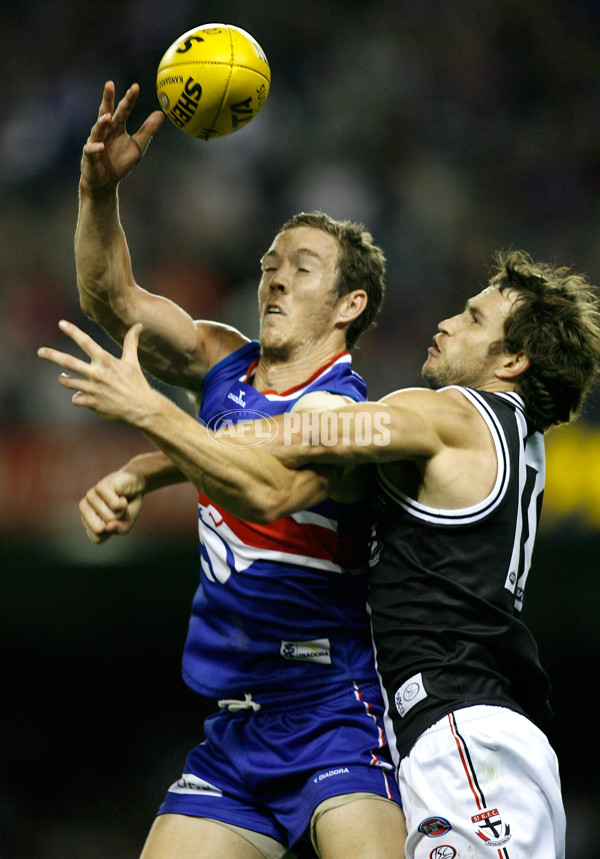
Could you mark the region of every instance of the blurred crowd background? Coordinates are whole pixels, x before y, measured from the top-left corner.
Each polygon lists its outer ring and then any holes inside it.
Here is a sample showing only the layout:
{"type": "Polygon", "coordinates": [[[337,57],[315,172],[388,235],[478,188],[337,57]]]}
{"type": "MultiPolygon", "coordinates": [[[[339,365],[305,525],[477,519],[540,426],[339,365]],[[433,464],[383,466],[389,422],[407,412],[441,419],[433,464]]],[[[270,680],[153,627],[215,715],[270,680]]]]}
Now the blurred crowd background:
{"type": "MultiPolygon", "coordinates": [[[[230,137],[203,144],[165,122],[143,161],[121,187],[121,211],[138,283],[183,305],[193,316],[220,319],[255,337],[259,259],[284,220],[297,211],[321,210],[365,223],[387,254],[388,294],[377,327],[362,340],[354,364],[369,382],[371,398],[419,381],[419,369],[439,320],[457,311],[485,282],[495,249],[521,246],[537,258],[572,267],[600,283],[600,5],[597,0],[218,0],[10,0],[0,5],[0,53],[4,83],[0,91],[0,640],[4,692],[0,718],[0,859],[135,859],[165,790],[179,775],[185,754],[198,741],[203,708],[179,678],[179,661],[197,570],[194,492],[187,486],[149,497],[135,532],[126,539],[94,547],[80,529],[77,500],[99,477],[149,445],[142,436],[72,407],[52,368],[35,357],[38,345],[66,346],[56,324],[62,316],[98,333],[82,315],[76,297],[73,251],[80,152],[97,114],[104,80],[114,79],[119,96],[135,80],[142,86],[130,131],[157,107],[155,80],[158,61],[171,42],[196,24],[230,22],[251,31],[266,52],[272,68],[271,94],[254,122],[230,137]]],[[[554,684],[555,731],[551,739],[560,756],[569,822],[569,859],[596,856],[600,797],[593,693],[600,647],[600,396],[596,390],[578,424],[549,434],[548,495],[524,611],[554,684]]],[[[165,391],[187,409],[179,392],[165,391]]]]}

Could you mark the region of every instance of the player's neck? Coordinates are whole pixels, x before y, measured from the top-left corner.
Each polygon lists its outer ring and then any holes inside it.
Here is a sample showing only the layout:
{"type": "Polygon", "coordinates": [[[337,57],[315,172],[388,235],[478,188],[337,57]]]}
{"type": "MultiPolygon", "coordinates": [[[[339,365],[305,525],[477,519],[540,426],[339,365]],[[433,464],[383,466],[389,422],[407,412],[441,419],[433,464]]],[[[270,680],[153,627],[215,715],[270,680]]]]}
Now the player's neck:
{"type": "Polygon", "coordinates": [[[253,381],[253,386],[260,391],[270,390],[280,393],[301,385],[340,354],[346,351],[345,345],[337,343],[334,347],[330,343],[321,347],[304,348],[296,353],[288,354],[274,350],[263,350],[257,365],[253,381]]]}

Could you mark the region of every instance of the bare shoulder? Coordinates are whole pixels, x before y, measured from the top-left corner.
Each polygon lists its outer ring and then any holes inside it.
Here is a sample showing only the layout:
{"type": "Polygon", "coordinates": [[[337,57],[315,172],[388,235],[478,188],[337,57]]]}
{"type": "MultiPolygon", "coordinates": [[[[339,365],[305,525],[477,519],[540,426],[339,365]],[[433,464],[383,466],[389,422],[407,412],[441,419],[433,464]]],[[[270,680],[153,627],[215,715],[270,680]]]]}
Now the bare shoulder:
{"type": "Polygon", "coordinates": [[[420,416],[424,423],[433,429],[445,446],[453,448],[472,448],[487,447],[490,442],[489,430],[478,410],[466,396],[457,388],[446,388],[439,390],[415,387],[398,390],[385,396],[381,401],[394,410],[406,410],[420,416]]]}
{"type": "Polygon", "coordinates": [[[241,347],[250,342],[249,338],[233,327],[222,323],[205,320],[195,320],[198,344],[204,351],[207,370],[241,347]]]}
{"type": "Polygon", "coordinates": [[[401,458],[412,459],[416,468],[409,472],[402,462],[385,463],[384,468],[387,478],[407,494],[426,506],[437,509],[460,509],[480,502],[492,492],[497,472],[497,460],[492,436],[484,418],[470,400],[455,387],[438,391],[423,389],[409,389],[395,392],[385,398],[394,420],[401,426],[413,428],[412,445],[407,449],[421,453],[417,457],[405,456],[401,458]]]}
{"type": "Polygon", "coordinates": [[[290,411],[325,411],[334,410],[355,402],[352,398],[326,391],[313,391],[304,395],[298,399],[290,411]]]}
{"type": "Polygon", "coordinates": [[[456,407],[462,409],[471,406],[468,400],[457,388],[446,388],[439,390],[420,387],[412,387],[394,391],[381,398],[380,402],[393,406],[409,408],[425,408],[440,409],[456,407]]]}

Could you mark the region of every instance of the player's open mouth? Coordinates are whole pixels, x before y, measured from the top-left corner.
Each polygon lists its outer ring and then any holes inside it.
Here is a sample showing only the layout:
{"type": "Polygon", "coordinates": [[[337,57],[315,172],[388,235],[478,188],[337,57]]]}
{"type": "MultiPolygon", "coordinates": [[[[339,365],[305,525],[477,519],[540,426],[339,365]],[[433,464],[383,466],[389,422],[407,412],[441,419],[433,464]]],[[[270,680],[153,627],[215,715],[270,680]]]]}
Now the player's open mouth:
{"type": "Polygon", "coordinates": [[[266,311],[266,315],[273,314],[282,314],[283,316],[283,311],[278,306],[274,305],[268,305],[266,311]]]}
{"type": "Polygon", "coordinates": [[[434,337],[433,340],[433,345],[428,348],[428,353],[433,356],[437,356],[441,354],[441,350],[439,348],[436,337],[434,337]]]}

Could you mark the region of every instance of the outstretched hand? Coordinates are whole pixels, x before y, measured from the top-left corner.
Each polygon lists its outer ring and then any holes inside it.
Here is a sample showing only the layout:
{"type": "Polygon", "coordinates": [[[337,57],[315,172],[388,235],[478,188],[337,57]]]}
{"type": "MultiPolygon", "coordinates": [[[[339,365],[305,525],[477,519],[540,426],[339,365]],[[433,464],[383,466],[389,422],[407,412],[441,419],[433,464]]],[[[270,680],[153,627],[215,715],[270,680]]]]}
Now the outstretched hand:
{"type": "Polygon", "coordinates": [[[62,373],[59,378],[60,385],[75,391],[72,398],[73,405],[87,407],[105,419],[124,422],[135,425],[147,414],[152,398],[162,396],[148,384],[140,366],[137,351],[142,324],[137,323],[130,328],[124,338],[122,355],[120,359],[110,354],[88,335],[72,323],[60,320],[59,328],[72,339],[91,360],[87,362],[71,355],[48,347],[41,347],[38,351],[38,356],[56,364],[69,372],[62,373]],[[74,376],[68,373],[79,374],[74,376]]]}
{"type": "Polygon", "coordinates": [[[150,142],[162,124],[165,115],[159,110],[153,111],[135,133],[131,136],[126,129],[126,123],[131,114],[139,94],[139,86],[136,82],[129,88],[115,109],[115,85],[111,80],[105,83],[98,119],[91,129],[90,135],[83,148],[81,167],[81,176],[83,188],[92,194],[117,183],[130,173],[145,152],[150,142]]]}

